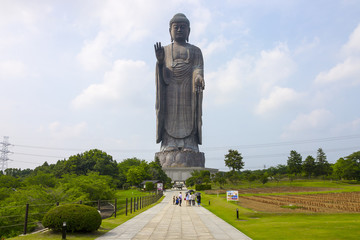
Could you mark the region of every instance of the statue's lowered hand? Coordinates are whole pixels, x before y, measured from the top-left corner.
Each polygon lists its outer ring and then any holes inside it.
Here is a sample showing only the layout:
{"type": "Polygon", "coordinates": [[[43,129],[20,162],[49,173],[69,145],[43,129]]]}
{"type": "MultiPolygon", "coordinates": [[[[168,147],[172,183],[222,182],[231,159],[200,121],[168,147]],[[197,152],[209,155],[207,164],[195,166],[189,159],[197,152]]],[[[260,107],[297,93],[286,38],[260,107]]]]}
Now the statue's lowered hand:
{"type": "Polygon", "coordinates": [[[161,42],[156,42],[156,44],[154,44],[154,47],[157,60],[159,64],[163,64],[165,55],[164,49],[165,48],[161,46],[161,42]]]}
{"type": "Polygon", "coordinates": [[[195,84],[197,91],[199,91],[204,90],[205,86],[205,83],[203,77],[201,75],[197,75],[195,78],[195,84]]]}

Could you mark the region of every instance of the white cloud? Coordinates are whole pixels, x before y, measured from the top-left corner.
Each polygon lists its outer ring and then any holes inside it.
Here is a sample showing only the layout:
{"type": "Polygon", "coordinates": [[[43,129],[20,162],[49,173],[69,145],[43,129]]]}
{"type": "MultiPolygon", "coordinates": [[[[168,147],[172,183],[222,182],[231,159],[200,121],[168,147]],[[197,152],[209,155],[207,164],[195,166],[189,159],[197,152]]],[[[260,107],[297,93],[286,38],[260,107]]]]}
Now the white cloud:
{"type": "Polygon", "coordinates": [[[24,25],[31,29],[35,29],[37,21],[43,17],[45,13],[46,14],[50,13],[52,10],[50,7],[44,4],[38,4],[32,3],[25,1],[14,1],[8,0],[10,1],[2,1],[0,11],[0,28],[5,28],[14,24],[19,24],[24,25]]]}
{"type": "Polygon", "coordinates": [[[227,39],[223,36],[222,35],[218,37],[213,41],[209,43],[202,48],[202,51],[205,59],[209,57],[209,55],[214,54],[212,53],[217,52],[225,49],[231,42],[231,41],[227,39]]]}
{"type": "Polygon", "coordinates": [[[315,130],[319,130],[326,129],[333,116],[331,112],[325,109],[318,109],[314,110],[308,114],[302,114],[298,115],[296,119],[292,121],[289,125],[285,127],[285,131],[282,135],[282,137],[286,138],[290,136],[296,136],[300,134],[307,133],[308,133],[315,130]]]}
{"type": "Polygon", "coordinates": [[[360,54],[359,56],[360,50],[360,23],[355,30],[351,34],[347,43],[342,47],[342,51],[345,55],[345,59],[333,67],[329,70],[321,72],[316,77],[314,82],[317,84],[329,84],[340,83],[344,86],[351,85],[349,86],[360,84],[360,54]]]}
{"type": "Polygon", "coordinates": [[[356,118],[356,119],[338,125],[335,131],[337,135],[344,135],[344,133],[354,134],[352,133],[357,132],[360,130],[360,118],[356,118]]]}
{"type": "Polygon", "coordinates": [[[152,31],[159,21],[162,15],[153,13],[163,10],[164,6],[156,3],[140,0],[124,1],[108,0],[94,5],[90,10],[94,12],[93,17],[94,15],[99,28],[94,38],[86,40],[78,56],[78,60],[86,70],[96,70],[111,61],[112,52],[116,49],[128,48],[130,45],[134,45],[148,36],[152,33],[152,31]]]}
{"type": "Polygon", "coordinates": [[[259,83],[262,91],[265,92],[272,88],[276,84],[286,79],[294,72],[296,68],[296,64],[292,59],[290,55],[290,51],[285,43],[280,43],[273,49],[268,51],[262,50],[260,58],[256,62],[254,71],[252,77],[255,81],[259,83]]]}
{"type": "Polygon", "coordinates": [[[118,60],[114,62],[112,70],[105,73],[102,84],[92,84],[72,101],[72,106],[76,108],[85,108],[111,102],[118,102],[125,99],[129,102],[126,104],[135,104],[131,101],[134,98],[141,97],[142,91],[148,87],[150,80],[154,78],[151,74],[146,63],[142,61],[122,60],[118,60]]]}
{"type": "Polygon", "coordinates": [[[11,78],[17,78],[25,76],[26,72],[26,67],[24,63],[20,61],[13,60],[9,60],[7,61],[0,61],[0,80],[4,79],[5,80],[11,78]]]}
{"type": "Polygon", "coordinates": [[[87,124],[86,122],[82,122],[71,126],[65,126],[59,122],[57,121],[50,123],[47,129],[48,129],[52,137],[56,138],[65,139],[81,136],[86,130],[87,128],[87,124]]]}
{"type": "Polygon", "coordinates": [[[303,94],[298,93],[294,90],[290,88],[287,88],[275,87],[271,93],[270,93],[269,97],[265,99],[265,98],[261,99],[259,104],[258,105],[255,110],[255,113],[261,115],[266,113],[275,111],[286,106],[288,106],[294,103],[294,102],[298,102],[303,96],[303,94]]]}
{"type": "Polygon", "coordinates": [[[212,19],[212,16],[211,11],[204,6],[198,2],[194,1],[190,1],[193,2],[193,12],[191,16],[186,16],[189,18],[191,17],[190,21],[191,29],[191,34],[194,38],[198,38],[204,34],[208,26],[212,19]]]}
{"type": "MultiPolygon", "coordinates": [[[[229,61],[223,66],[220,67],[218,71],[209,73],[206,76],[206,80],[211,83],[208,89],[216,105],[224,104],[233,101],[237,96],[241,95],[239,92],[245,84],[247,89],[254,91],[254,86],[260,89],[261,94],[268,96],[270,90],[271,92],[279,82],[283,82],[295,71],[296,65],[292,59],[286,44],[281,43],[271,50],[263,50],[258,58],[254,58],[245,56],[241,58],[236,57],[229,61]]],[[[273,105],[276,97],[272,94],[271,99],[265,100],[264,99],[258,108],[258,113],[266,111],[264,107],[268,107],[271,101],[273,105]]],[[[282,97],[285,97],[286,91],[282,91],[282,97]]],[[[292,97],[299,97],[297,95],[292,97]]],[[[280,91],[278,88],[278,94],[280,91]]],[[[290,98],[289,94],[287,98],[290,98]]]]}
{"type": "Polygon", "coordinates": [[[346,83],[355,84],[359,84],[360,82],[360,58],[350,57],[348,57],[345,61],[336,65],[336,66],[325,72],[320,72],[315,79],[315,83],[320,84],[325,84],[336,83],[340,82],[346,84],[346,83]]]}
{"type": "Polygon", "coordinates": [[[78,61],[79,61],[86,70],[96,70],[101,67],[107,64],[107,60],[103,54],[104,48],[105,50],[107,43],[108,45],[108,40],[104,33],[100,32],[97,36],[93,41],[87,42],[86,42],[81,51],[77,56],[78,61]]]}
{"type": "Polygon", "coordinates": [[[360,23],[352,33],[349,38],[348,42],[343,46],[343,51],[349,55],[353,55],[356,53],[360,53],[360,23]]]}
{"type": "Polygon", "coordinates": [[[226,63],[226,65],[220,68],[217,72],[213,72],[206,75],[206,82],[210,82],[206,86],[210,96],[209,99],[212,99],[216,105],[221,105],[233,100],[233,99],[241,88],[245,81],[247,81],[251,65],[249,63],[246,59],[241,59],[235,58],[230,61],[226,63]]]}
{"type": "Polygon", "coordinates": [[[40,32],[40,27],[46,17],[52,12],[52,8],[46,2],[20,1],[16,1],[7,0],[1,1],[0,14],[0,50],[8,50],[10,47],[17,46],[20,44],[25,44],[35,35],[40,32]]]}
{"type": "MultiPolygon", "coordinates": [[[[203,4],[197,1],[164,1],[159,0],[155,1],[135,0],[128,1],[106,0],[96,4],[88,10],[94,13],[91,15],[95,17],[95,22],[98,29],[96,34],[91,38],[84,42],[84,45],[78,55],[79,62],[83,65],[86,70],[95,70],[101,67],[107,61],[111,62],[112,53],[116,50],[126,49],[134,46],[145,39],[153,36],[154,32],[158,32],[160,28],[164,33],[168,32],[168,23],[173,14],[177,13],[179,9],[183,10],[190,9],[185,13],[190,20],[191,24],[191,31],[190,38],[194,37],[198,39],[205,31],[212,18],[211,13],[203,4]]],[[[79,23],[80,27],[85,23],[79,23]]]]}

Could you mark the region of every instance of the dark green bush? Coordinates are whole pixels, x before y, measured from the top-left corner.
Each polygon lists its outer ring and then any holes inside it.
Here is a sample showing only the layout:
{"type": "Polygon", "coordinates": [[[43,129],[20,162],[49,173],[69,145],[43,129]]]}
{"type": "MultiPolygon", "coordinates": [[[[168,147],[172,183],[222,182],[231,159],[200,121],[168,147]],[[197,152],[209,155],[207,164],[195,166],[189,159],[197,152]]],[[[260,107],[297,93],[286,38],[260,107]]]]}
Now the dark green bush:
{"type": "Polygon", "coordinates": [[[211,185],[197,184],[195,186],[195,190],[198,191],[207,190],[211,190],[211,185]]]}
{"type": "Polygon", "coordinates": [[[145,191],[154,191],[155,186],[153,182],[146,182],[145,185],[145,191]]]}
{"type": "Polygon", "coordinates": [[[101,216],[95,208],[89,206],[78,204],[67,204],[65,205],[61,205],[54,208],[47,212],[44,217],[42,223],[44,227],[47,227],[53,230],[58,231],[62,231],[63,222],[67,223],[66,230],[69,232],[89,232],[96,231],[100,227],[101,223],[101,216]]]}
{"type": "Polygon", "coordinates": [[[124,183],[123,185],[123,189],[126,190],[130,189],[131,185],[130,183],[124,183]]]}

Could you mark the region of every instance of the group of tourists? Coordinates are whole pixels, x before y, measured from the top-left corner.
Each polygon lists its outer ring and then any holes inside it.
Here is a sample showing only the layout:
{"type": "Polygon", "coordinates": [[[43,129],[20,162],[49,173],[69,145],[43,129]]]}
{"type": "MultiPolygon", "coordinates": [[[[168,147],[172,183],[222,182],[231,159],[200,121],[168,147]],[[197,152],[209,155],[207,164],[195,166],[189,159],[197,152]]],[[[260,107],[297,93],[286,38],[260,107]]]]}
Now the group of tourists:
{"type": "Polygon", "coordinates": [[[183,196],[181,191],[178,196],[173,195],[173,205],[178,205],[181,207],[183,200],[185,201],[185,205],[188,206],[195,206],[195,201],[200,208],[201,201],[201,197],[200,193],[196,193],[192,192],[189,191],[189,193],[188,191],[183,199],[183,196]]]}

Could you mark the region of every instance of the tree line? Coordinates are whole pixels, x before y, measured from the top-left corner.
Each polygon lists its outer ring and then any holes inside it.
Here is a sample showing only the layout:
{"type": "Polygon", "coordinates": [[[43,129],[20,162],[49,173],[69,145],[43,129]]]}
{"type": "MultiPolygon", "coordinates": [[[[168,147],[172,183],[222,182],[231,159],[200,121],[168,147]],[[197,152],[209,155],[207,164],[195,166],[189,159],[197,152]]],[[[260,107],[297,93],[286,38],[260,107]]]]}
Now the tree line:
{"type": "Polygon", "coordinates": [[[303,160],[301,154],[294,150],[291,150],[287,160],[287,164],[280,164],[274,167],[255,170],[247,170],[241,171],[245,164],[241,153],[236,150],[230,149],[224,157],[225,166],[229,167],[230,171],[226,172],[221,172],[211,175],[209,171],[194,171],[191,177],[185,182],[189,186],[193,186],[197,184],[207,184],[212,183],[220,185],[221,188],[226,184],[237,184],[241,181],[246,181],[250,183],[258,181],[265,185],[270,180],[278,182],[283,179],[308,178],[306,179],[318,178],[338,180],[351,180],[360,181],[360,151],[351,154],[345,157],[340,158],[334,164],[327,162],[327,157],[322,148],[318,148],[316,157],[309,155],[303,160]]]}
{"type": "Polygon", "coordinates": [[[118,163],[107,153],[97,149],[93,149],[88,151],[71,156],[67,159],[60,160],[53,164],[44,163],[44,164],[33,169],[24,169],[10,168],[6,169],[4,173],[0,171],[0,207],[16,203],[23,204],[35,199],[39,199],[46,202],[50,201],[55,202],[86,200],[113,199],[115,189],[127,189],[133,186],[140,187],[140,183],[145,180],[160,180],[166,185],[171,185],[171,180],[162,169],[158,159],[149,163],[144,160],[133,158],[126,159],[118,163]]]}

